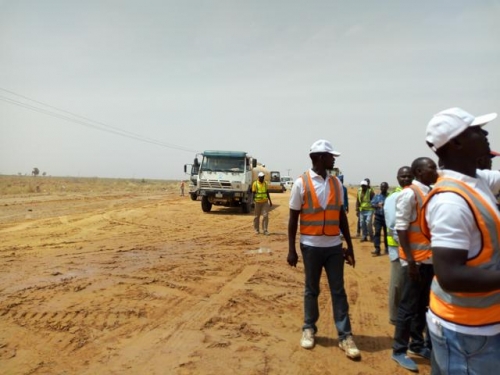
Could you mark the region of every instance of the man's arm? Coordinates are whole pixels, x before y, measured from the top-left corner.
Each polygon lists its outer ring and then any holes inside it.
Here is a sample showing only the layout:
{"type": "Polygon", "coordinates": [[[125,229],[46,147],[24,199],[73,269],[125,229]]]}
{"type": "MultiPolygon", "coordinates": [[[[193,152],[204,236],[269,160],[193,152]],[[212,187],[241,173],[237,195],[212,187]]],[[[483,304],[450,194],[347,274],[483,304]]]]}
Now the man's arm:
{"type": "Polygon", "coordinates": [[[447,248],[443,247],[432,248],[433,254],[433,261],[435,274],[441,287],[448,292],[487,292],[500,289],[500,270],[486,270],[468,266],[466,264],[468,254],[467,250],[447,248]]]}
{"type": "Polygon", "coordinates": [[[353,247],[350,232],[347,215],[342,207],[340,213],[340,217],[339,226],[347,245],[347,249],[345,249],[345,253],[344,255],[347,263],[355,268],[355,259],[353,247]]]}
{"type": "Polygon", "coordinates": [[[289,213],[288,234],[289,246],[289,250],[287,258],[287,261],[290,266],[296,267],[298,261],[298,257],[296,249],[296,237],[298,226],[298,222],[300,214],[299,210],[290,209],[289,213]]]}
{"type": "Polygon", "coordinates": [[[270,195],[269,190],[267,187],[267,182],[266,184],[266,188],[267,196],[269,203],[270,206],[272,206],[272,203],[270,195]]]}

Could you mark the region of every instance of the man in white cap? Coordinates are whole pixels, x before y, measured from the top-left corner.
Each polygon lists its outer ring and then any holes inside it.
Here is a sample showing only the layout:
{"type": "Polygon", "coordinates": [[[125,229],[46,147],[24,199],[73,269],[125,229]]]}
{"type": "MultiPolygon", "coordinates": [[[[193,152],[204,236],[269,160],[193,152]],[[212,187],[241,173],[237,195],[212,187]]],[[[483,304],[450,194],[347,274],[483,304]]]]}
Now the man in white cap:
{"type": "Polygon", "coordinates": [[[371,201],[374,197],[374,192],[372,188],[371,190],[369,179],[365,179],[360,182],[360,187],[357,192],[356,209],[356,213],[358,217],[361,228],[361,232],[362,236],[361,242],[367,241],[369,236],[369,240],[372,241],[373,239],[373,217],[374,209],[372,206],[371,201]]]}
{"type": "Polygon", "coordinates": [[[424,234],[430,236],[434,267],[436,277],[432,283],[427,321],[433,348],[433,372],[441,374],[496,374],[500,366],[500,217],[493,192],[500,190],[500,171],[478,170],[478,159],[491,155],[486,131],[481,127],[498,116],[494,113],[476,117],[459,108],[450,108],[435,115],[429,122],[426,132],[426,142],[440,159],[442,168],[439,179],[424,202],[422,213],[424,234]]]}
{"type": "Polygon", "coordinates": [[[260,234],[260,217],[262,214],[262,227],[264,235],[268,235],[269,213],[269,208],[272,207],[272,203],[269,192],[268,188],[267,181],[264,181],[265,174],[262,171],[258,173],[258,180],[254,181],[252,185],[252,189],[254,200],[255,207],[254,210],[254,217],[253,224],[256,234],[260,234]]]}
{"type": "Polygon", "coordinates": [[[343,205],[343,192],[342,185],[338,178],[330,175],[327,171],[333,169],[335,158],[341,154],[334,150],[330,142],[323,140],[318,140],[310,147],[310,156],[313,167],[296,180],[291,190],[289,222],[288,226],[289,246],[287,261],[289,265],[296,267],[298,260],[296,248],[296,236],[300,217],[300,248],[303,258],[305,277],[304,306],[304,322],[302,336],[300,343],[304,349],[313,349],[315,342],[315,335],[318,329],[316,325],[319,315],[318,297],[320,293],[320,280],[323,267],[326,272],[330,289],[333,311],[333,316],[339,339],[339,346],[349,358],[356,359],[360,357],[360,353],[353,340],[349,315],[349,306],[344,286],[344,263],[346,262],[354,267],[355,261],[347,217],[343,205]],[[341,231],[348,248],[343,250],[340,235],[341,231]]]}

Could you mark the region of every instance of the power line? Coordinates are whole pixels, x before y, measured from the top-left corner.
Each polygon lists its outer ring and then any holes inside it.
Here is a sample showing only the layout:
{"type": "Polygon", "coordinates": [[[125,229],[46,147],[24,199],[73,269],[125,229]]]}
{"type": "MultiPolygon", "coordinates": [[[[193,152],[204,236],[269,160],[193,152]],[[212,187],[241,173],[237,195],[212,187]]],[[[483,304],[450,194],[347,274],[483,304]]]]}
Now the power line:
{"type": "Polygon", "coordinates": [[[136,133],[114,127],[106,124],[56,107],[24,96],[0,87],[0,90],[19,97],[72,116],[71,117],[45,109],[37,107],[33,105],[0,95],[0,100],[15,105],[40,113],[68,121],[94,129],[129,138],[167,148],[196,153],[199,151],[190,149],[186,147],[169,143],[158,141],[154,139],[146,137],[136,133]]]}

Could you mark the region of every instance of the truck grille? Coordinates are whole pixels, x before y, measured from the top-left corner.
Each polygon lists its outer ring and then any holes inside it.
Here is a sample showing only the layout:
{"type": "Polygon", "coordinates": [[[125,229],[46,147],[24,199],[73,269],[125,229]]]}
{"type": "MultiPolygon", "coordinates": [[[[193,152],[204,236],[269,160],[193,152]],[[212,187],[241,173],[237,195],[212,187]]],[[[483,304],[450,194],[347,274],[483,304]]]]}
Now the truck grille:
{"type": "Polygon", "coordinates": [[[200,187],[203,189],[232,189],[231,184],[229,181],[225,180],[200,180],[200,187]]]}

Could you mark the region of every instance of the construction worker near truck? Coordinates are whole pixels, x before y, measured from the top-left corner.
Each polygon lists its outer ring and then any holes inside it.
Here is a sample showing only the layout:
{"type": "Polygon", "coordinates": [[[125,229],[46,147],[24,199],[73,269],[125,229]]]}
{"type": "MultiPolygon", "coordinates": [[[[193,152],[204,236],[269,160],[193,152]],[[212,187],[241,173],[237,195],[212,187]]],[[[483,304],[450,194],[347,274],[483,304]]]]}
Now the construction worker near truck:
{"type": "Polygon", "coordinates": [[[263,172],[258,172],[258,180],[254,181],[252,185],[252,191],[254,199],[255,206],[254,211],[254,217],[253,224],[256,235],[260,233],[260,216],[262,216],[262,228],[264,235],[268,235],[269,213],[269,208],[272,207],[272,203],[271,198],[269,193],[267,181],[264,181],[265,173],[263,172]]]}

